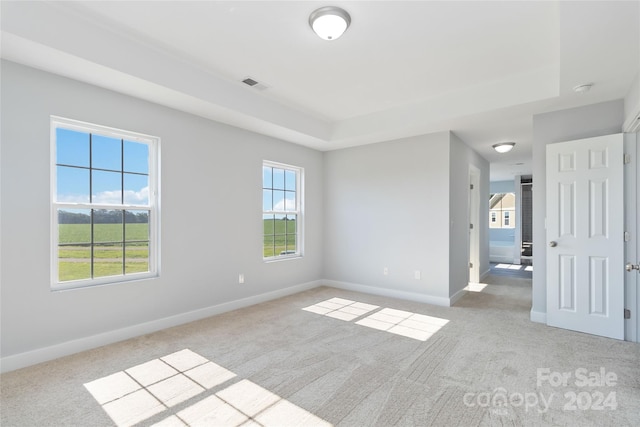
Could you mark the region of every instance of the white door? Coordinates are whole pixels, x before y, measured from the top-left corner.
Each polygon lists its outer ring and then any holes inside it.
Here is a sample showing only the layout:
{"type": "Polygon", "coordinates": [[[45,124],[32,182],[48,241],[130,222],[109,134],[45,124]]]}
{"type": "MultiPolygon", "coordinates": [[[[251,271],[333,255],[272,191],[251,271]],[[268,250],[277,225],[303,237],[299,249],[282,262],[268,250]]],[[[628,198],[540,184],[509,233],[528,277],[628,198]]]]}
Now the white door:
{"type": "Polygon", "coordinates": [[[624,340],[624,256],[623,220],[624,216],[623,159],[623,135],[619,134],[547,145],[547,264],[547,325],[624,340]]]}

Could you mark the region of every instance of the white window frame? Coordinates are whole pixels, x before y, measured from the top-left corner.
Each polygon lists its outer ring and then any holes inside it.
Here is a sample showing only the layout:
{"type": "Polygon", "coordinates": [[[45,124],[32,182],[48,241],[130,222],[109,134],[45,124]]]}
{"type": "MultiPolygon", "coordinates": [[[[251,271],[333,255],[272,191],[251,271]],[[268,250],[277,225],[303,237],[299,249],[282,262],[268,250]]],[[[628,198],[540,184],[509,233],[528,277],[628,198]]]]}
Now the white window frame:
{"type": "MultiPolygon", "coordinates": [[[[260,245],[264,262],[272,262],[286,260],[297,259],[303,257],[304,251],[304,168],[296,166],[272,161],[264,160],[261,167],[268,167],[282,169],[292,171],[296,173],[296,207],[295,211],[277,211],[273,210],[269,211],[262,210],[262,217],[261,233],[262,237],[260,245]],[[275,255],[270,257],[264,257],[264,215],[288,215],[293,214],[297,215],[296,228],[296,254],[275,255]]],[[[263,178],[261,173],[261,188],[264,188],[263,178]]]]}
{"type": "Polygon", "coordinates": [[[160,138],[138,133],[89,123],[55,116],[50,116],[50,125],[51,156],[50,189],[51,223],[51,290],[55,291],[126,282],[158,277],[160,273],[160,157],[160,138]],[[78,203],[60,202],[56,200],[57,190],[57,168],[56,161],[57,135],[55,131],[59,128],[66,129],[148,144],[149,150],[149,169],[148,173],[149,187],[149,205],[78,203]],[[72,209],[149,210],[149,272],[144,272],[59,282],[58,242],[59,238],[58,219],[58,209],[72,209]]]}

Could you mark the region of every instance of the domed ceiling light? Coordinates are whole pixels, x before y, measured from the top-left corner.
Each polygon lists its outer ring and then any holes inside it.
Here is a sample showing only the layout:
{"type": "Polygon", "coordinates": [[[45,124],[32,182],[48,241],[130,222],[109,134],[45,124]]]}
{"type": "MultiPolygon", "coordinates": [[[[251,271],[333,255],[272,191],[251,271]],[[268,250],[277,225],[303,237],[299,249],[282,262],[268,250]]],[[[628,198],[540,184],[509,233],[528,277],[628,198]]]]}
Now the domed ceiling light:
{"type": "Polygon", "coordinates": [[[309,19],[309,23],[314,32],[321,38],[325,40],[336,40],[344,33],[351,23],[351,17],[346,11],[338,7],[332,6],[327,6],[318,9],[311,13],[309,19]]]}
{"type": "Polygon", "coordinates": [[[512,150],[515,145],[515,142],[504,142],[502,143],[498,143],[493,145],[492,147],[499,153],[506,153],[512,150]]]}

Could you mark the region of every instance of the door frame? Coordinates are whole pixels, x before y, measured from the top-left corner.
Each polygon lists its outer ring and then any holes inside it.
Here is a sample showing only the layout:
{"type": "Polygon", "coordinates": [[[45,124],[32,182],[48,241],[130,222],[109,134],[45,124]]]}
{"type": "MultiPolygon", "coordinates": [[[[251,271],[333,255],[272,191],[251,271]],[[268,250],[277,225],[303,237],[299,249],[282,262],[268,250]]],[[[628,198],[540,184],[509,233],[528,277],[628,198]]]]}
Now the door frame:
{"type": "Polygon", "coordinates": [[[468,180],[468,224],[473,224],[473,228],[469,228],[468,241],[468,265],[474,265],[468,269],[468,282],[473,283],[479,283],[480,281],[480,227],[483,226],[480,222],[480,184],[481,170],[473,165],[469,165],[468,180]]]}
{"type": "MultiPolygon", "coordinates": [[[[640,220],[638,216],[640,205],[640,197],[638,193],[640,189],[640,169],[638,165],[640,161],[640,133],[624,133],[624,153],[629,156],[631,162],[624,165],[625,193],[625,231],[629,233],[630,240],[625,242],[625,264],[629,262],[636,264],[640,262],[640,220]]],[[[630,318],[625,320],[625,341],[640,342],[640,294],[638,287],[640,283],[640,275],[635,271],[625,273],[625,309],[630,310],[630,318]]]]}

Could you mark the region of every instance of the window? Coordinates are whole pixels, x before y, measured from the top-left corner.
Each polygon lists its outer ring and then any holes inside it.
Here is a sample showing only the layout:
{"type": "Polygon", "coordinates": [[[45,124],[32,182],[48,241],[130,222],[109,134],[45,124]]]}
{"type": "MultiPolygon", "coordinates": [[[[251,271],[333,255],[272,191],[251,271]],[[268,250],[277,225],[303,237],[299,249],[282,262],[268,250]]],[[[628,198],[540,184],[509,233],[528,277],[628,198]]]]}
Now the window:
{"type": "Polygon", "coordinates": [[[159,139],[152,137],[60,118],[51,117],[52,143],[52,289],[63,289],[81,287],[158,276],[158,181],[159,139]]]}
{"type": "Polygon", "coordinates": [[[302,256],[302,187],[303,169],[296,167],[270,162],[263,162],[263,259],[268,260],[297,257],[302,256]]]}
{"type": "Polygon", "coordinates": [[[490,195],[490,217],[489,228],[515,228],[515,193],[495,193],[490,195]]]}

